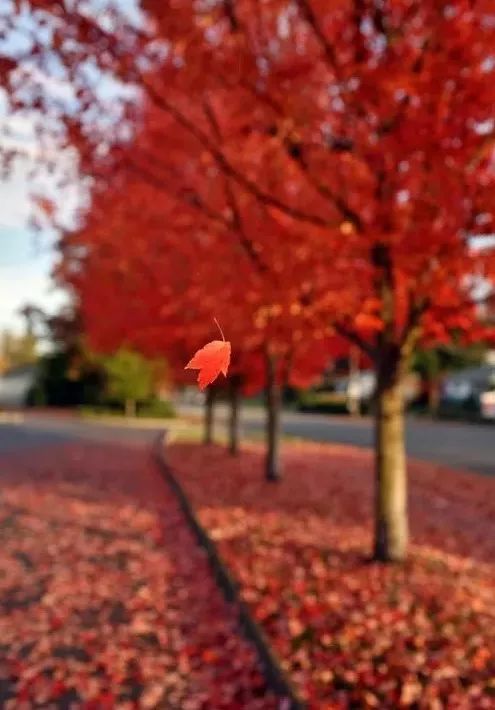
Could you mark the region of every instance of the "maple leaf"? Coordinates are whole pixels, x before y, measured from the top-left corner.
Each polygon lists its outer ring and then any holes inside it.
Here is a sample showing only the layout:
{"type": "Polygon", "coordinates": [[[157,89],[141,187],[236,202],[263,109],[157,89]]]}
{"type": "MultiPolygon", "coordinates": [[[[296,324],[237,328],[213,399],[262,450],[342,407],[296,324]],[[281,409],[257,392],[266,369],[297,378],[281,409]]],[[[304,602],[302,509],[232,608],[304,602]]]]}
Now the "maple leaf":
{"type": "Polygon", "coordinates": [[[225,340],[222,332],[220,326],[218,326],[222,335],[222,340],[215,340],[210,342],[196,352],[184,369],[199,369],[198,380],[200,389],[203,390],[216,379],[221,371],[225,377],[230,363],[231,349],[231,343],[225,340]]]}

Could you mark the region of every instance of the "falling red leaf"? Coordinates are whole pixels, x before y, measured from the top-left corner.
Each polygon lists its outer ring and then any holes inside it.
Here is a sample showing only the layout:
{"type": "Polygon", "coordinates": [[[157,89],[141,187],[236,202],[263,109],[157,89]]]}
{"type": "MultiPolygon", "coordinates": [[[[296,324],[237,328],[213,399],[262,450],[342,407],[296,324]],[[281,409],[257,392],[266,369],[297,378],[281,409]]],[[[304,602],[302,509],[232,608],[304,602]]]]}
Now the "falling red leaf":
{"type": "Polygon", "coordinates": [[[205,345],[202,349],[198,350],[184,369],[199,369],[198,381],[200,389],[204,389],[217,378],[221,371],[226,377],[230,361],[231,351],[230,342],[223,340],[216,340],[205,345]]]}
{"type": "Polygon", "coordinates": [[[199,388],[202,390],[216,379],[221,372],[226,376],[230,364],[231,348],[231,343],[226,341],[221,327],[215,317],[214,321],[218,328],[222,337],[221,341],[216,340],[209,343],[195,353],[193,357],[186,366],[185,369],[196,369],[200,370],[198,377],[199,388]]]}

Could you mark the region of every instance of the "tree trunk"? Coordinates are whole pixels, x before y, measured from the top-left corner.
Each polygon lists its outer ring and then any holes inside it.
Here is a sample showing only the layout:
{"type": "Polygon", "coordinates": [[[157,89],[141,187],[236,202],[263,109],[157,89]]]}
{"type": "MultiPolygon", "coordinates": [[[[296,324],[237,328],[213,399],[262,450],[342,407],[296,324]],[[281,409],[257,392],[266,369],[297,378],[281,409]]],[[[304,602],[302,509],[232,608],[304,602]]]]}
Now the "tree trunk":
{"type": "Polygon", "coordinates": [[[128,417],[135,417],[136,415],[136,401],[130,398],[125,400],[125,416],[128,417]]]}
{"type": "Polygon", "coordinates": [[[350,415],[356,417],[360,415],[361,411],[361,405],[359,393],[359,385],[358,381],[359,371],[359,353],[356,347],[351,347],[349,358],[348,378],[347,399],[347,407],[350,415]]]}
{"type": "Polygon", "coordinates": [[[378,374],[377,379],[375,411],[375,471],[376,481],[375,504],[375,541],[374,558],[381,561],[401,561],[406,557],[408,538],[407,503],[407,480],[405,442],[404,411],[403,395],[400,376],[395,377],[385,368],[379,368],[386,371],[378,374]]]}
{"type": "Polygon", "coordinates": [[[281,388],[277,381],[276,372],[276,358],[268,354],[266,358],[266,411],[267,415],[266,426],[266,446],[265,469],[265,478],[269,481],[277,481],[281,479],[280,458],[279,452],[280,448],[280,428],[281,388]]]}
{"type": "Polygon", "coordinates": [[[230,397],[230,408],[229,431],[229,451],[231,455],[237,455],[239,450],[239,417],[240,395],[240,381],[238,377],[234,376],[230,379],[230,389],[229,393],[230,397]]]}
{"type": "Polygon", "coordinates": [[[204,414],[204,427],[203,444],[209,445],[213,443],[214,415],[214,411],[215,391],[211,386],[206,389],[206,392],[204,414]]]}
{"type": "Polygon", "coordinates": [[[428,401],[428,411],[429,415],[433,418],[437,416],[440,402],[440,385],[438,377],[431,377],[428,382],[428,391],[427,395],[428,401]]]}

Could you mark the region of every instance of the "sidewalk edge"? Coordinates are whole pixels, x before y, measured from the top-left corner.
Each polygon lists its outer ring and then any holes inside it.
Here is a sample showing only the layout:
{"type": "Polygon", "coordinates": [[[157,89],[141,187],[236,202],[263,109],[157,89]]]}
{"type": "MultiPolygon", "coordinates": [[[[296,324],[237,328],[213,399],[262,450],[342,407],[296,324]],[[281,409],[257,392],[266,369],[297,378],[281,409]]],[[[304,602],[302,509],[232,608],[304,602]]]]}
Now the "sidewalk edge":
{"type": "Polygon", "coordinates": [[[280,707],[286,710],[305,710],[306,706],[298,697],[296,692],[271,647],[264,632],[254,618],[245,602],[240,597],[240,587],[220,555],[216,545],[200,522],[182,486],[166,461],[165,450],[168,432],[164,431],[157,439],[155,450],[155,457],[163,477],[177,498],[188,523],[201,547],[206,551],[215,579],[227,602],[233,605],[237,610],[240,627],[248,641],[252,643],[257,653],[269,689],[280,698],[281,703],[280,707]]]}

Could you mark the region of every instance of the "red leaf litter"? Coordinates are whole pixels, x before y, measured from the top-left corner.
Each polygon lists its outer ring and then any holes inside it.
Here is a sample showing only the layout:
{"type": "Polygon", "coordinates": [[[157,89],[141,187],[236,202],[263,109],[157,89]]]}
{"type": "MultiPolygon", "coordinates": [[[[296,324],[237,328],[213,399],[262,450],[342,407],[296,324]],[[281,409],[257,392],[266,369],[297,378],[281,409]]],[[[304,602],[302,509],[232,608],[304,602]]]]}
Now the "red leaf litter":
{"type": "Polygon", "coordinates": [[[215,586],[204,553],[195,543],[176,502],[143,451],[115,446],[81,444],[40,450],[0,460],[0,708],[22,710],[36,707],[92,710],[146,708],[189,710],[212,709],[275,709],[277,701],[268,694],[251,646],[238,634],[233,613],[215,586]]]}
{"type": "Polygon", "coordinates": [[[495,479],[456,472],[417,461],[411,465],[410,506],[413,537],[410,560],[402,567],[367,562],[372,542],[373,475],[371,453],[350,447],[303,443],[286,445],[284,480],[277,486],[262,481],[262,450],[251,444],[236,461],[220,448],[176,444],[169,452],[169,458],[221,552],[240,582],[243,596],[266,631],[274,649],[310,709],[367,708],[414,708],[420,710],[495,708],[495,479]]]}

